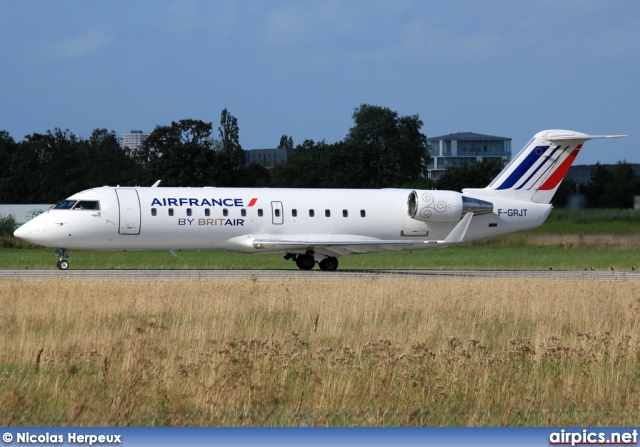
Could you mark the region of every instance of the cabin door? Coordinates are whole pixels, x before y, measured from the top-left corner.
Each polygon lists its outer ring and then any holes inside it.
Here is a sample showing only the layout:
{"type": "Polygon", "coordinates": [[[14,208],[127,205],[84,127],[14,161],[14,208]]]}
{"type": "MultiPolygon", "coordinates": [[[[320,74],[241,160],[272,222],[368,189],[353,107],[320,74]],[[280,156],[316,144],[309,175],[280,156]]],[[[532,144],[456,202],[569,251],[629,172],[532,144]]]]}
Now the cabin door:
{"type": "Polygon", "coordinates": [[[119,234],[126,235],[136,235],[140,234],[141,218],[140,202],[137,190],[130,188],[116,188],[116,193],[118,198],[119,208],[119,234]]]}
{"type": "Polygon", "coordinates": [[[275,225],[282,225],[284,219],[282,202],[277,201],[273,201],[271,202],[272,212],[272,223],[275,225]]]}

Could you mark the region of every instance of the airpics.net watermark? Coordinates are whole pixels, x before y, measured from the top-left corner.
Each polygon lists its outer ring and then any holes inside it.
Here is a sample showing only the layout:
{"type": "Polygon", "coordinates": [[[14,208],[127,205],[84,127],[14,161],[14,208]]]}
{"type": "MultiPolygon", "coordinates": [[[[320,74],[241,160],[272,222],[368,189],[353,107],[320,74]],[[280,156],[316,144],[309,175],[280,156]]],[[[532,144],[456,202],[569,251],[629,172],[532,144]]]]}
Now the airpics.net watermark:
{"type": "Polygon", "coordinates": [[[66,435],[60,434],[51,434],[47,432],[43,434],[34,434],[27,432],[19,432],[14,434],[9,432],[5,432],[2,437],[5,444],[9,444],[14,442],[17,444],[61,444],[65,443],[69,444],[90,445],[120,444],[122,435],[108,434],[110,435],[96,434],[78,434],[74,432],[67,433],[66,435]]]}
{"type": "Polygon", "coordinates": [[[609,444],[620,445],[638,445],[638,432],[636,429],[618,432],[606,432],[583,429],[582,431],[562,430],[558,432],[554,432],[549,435],[549,445],[569,445],[573,446],[580,445],[605,445],[609,444]]]}

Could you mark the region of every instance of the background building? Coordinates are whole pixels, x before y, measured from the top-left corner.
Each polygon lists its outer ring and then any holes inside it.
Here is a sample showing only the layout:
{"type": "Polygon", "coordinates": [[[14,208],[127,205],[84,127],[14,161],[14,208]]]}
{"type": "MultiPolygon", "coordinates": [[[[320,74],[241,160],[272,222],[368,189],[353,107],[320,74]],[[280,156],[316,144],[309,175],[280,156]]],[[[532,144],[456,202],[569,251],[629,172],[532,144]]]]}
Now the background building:
{"type": "Polygon", "coordinates": [[[19,226],[30,220],[38,215],[43,213],[53,206],[52,204],[0,204],[0,217],[4,217],[10,215],[12,215],[16,222],[16,226],[19,226]]]}
{"type": "Polygon", "coordinates": [[[141,148],[144,141],[150,136],[150,132],[144,132],[140,130],[133,130],[129,133],[123,133],[120,135],[121,141],[121,147],[124,149],[128,148],[135,151],[141,148]]]}
{"type": "Polygon", "coordinates": [[[511,138],[479,134],[471,132],[465,132],[436,137],[426,139],[431,158],[428,168],[429,178],[436,180],[449,167],[491,159],[507,161],[511,158],[511,138]]]}
{"type": "Polygon", "coordinates": [[[245,150],[246,164],[248,165],[254,163],[263,164],[263,165],[272,167],[277,164],[285,162],[293,149],[277,148],[273,149],[259,149],[245,150]]]}

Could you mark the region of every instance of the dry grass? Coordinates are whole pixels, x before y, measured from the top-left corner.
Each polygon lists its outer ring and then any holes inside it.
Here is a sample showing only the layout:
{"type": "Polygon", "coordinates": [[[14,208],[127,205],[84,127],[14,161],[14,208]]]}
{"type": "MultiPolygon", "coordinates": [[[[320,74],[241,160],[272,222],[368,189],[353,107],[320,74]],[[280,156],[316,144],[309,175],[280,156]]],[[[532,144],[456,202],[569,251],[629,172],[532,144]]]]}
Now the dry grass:
{"type": "Polygon", "coordinates": [[[524,232],[495,239],[488,243],[504,246],[520,246],[543,247],[551,247],[573,249],[625,251],[630,250],[640,250],[640,234],[627,234],[623,235],[611,234],[547,234],[528,232],[524,232]]]}
{"type": "Polygon", "coordinates": [[[174,283],[91,282],[84,281],[0,282],[0,425],[219,425],[230,426],[329,425],[368,426],[477,425],[636,425],[640,404],[640,283],[623,282],[516,280],[512,279],[412,280],[328,282],[287,280],[272,282],[230,280],[174,283]]]}

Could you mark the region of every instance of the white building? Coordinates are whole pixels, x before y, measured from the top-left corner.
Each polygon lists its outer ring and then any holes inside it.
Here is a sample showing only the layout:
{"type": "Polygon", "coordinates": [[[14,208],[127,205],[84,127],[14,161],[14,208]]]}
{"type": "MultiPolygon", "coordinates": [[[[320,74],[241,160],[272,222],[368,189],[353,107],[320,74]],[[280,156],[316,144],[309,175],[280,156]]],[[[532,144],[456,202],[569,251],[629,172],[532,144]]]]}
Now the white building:
{"type": "Polygon", "coordinates": [[[144,132],[140,130],[133,130],[129,133],[123,133],[120,135],[121,141],[121,147],[124,149],[137,150],[141,148],[144,141],[150,136],[150,132],[144,132]]]}
{"type": "Polygon", "coordinates": [[[511,138],[487,135],[470,132],[464,132],[440,136],[426,139],[431,158],[428,168],[429,177],[434,180],[438,179],[447,168],[467,163],[480,162],[491,159],[499,160],[506,163],[511,157],[511,138]]]}

